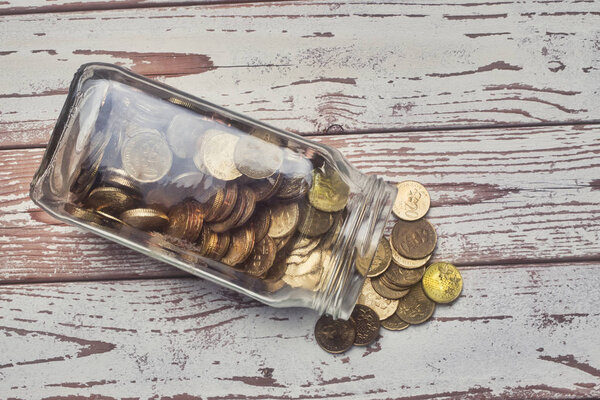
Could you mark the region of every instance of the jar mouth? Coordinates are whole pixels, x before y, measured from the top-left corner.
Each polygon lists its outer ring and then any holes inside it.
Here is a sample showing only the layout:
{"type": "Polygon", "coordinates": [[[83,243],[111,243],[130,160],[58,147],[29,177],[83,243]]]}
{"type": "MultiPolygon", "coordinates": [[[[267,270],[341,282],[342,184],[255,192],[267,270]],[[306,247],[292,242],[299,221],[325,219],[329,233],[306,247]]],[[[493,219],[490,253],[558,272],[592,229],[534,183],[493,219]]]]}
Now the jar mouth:
{"type": "Polygon", "coordinates": [[[347,210],[350,210],[338,237],[332,248],[331,253],[325,259],[323,267],[327,273],[323,278],[322,289],[317,292],[314,298],[314,308],[321,314],[326,313],[335,318],[348,319],[355,305],[367,275],[369,271],[360,271],[355,264],[358,257],[365,261],[370,265],[390,214],[395,196],[394,188],[385,183],[383,179],[370,175],[363,184],[361,193],[353,196],[349,199],[347,210]]]}

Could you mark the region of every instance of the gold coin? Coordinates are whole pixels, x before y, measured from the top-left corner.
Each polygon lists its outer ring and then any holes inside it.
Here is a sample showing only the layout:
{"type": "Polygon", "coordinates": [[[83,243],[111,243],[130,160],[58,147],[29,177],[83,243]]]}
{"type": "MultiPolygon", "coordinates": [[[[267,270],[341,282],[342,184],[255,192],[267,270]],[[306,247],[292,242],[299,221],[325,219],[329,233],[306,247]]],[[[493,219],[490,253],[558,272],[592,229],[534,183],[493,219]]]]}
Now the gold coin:
{"type": "Polygon", "coordinates": [[[321,251],[315,250],[313,252],[301,257],[291,255],[286,259],[287,265],[286,275],[293,276],[301,276],[309,274],[314,274],[320,271],[321,267],[322,253],[321,251]]]}
{"type": "Polygon", "coordinates": [[[330,316],[324,314],[317,322],[315,326],[314,334],[317,342],[322,349],[330,353],[342,353],[351,348],[354,342],[356,334],[355,325],[351,319],[347,320],[335,320],[330,316]]]}
{"type": "Polygon", "coordinates": [[[449,263],[441,262],[437,262],[430,265],[425,272],[422,282],[424,292],[430,299],[438,303],[448,303],[454,301],[460,294],[462,290],[463,282],[461,274],[455,266],[449,263]]]}
{"type": "MultiPolygon", "coordinates": [[[[344,222],[343,213],[339,212],[334,214],[334,221],[330,229],[322,238],[322,245],[321,243],[323,249],[327,249],[331,247],[337,240],[340,234],[344,222]]],[[[362,275],[364,276],[364,272],[362,275]]],[[[366,268],[365,271],[366,274],[366,268]]]]}
{"type": "Polygon", "coordinates": [[[120,215],[120,219],[126,224],[135,228],[147,231],[159,231],[168,224],[169,220],[167,215],[159,209],[153,208],[136,208],[125,211],[120,215]]]}
{"type": "Polygon", "coordinates": [[[277,203],[279,204],[274,204],[271,210],[271,224],[269,228],[268,235],[273,238],[279,238],[290,235],[295,231],[299,221],[299,207],[297,203],[277,203]]]}
{"type": "Polygon", "coordinates": [[[256,197],[252,189],[244,185],[240,190],[240,196],[246,197],[246,202],[245,206],[244,211],[240,217],[235,223],[235,227],[239,227],[245,224],[251,217],[254,213],[256,205],[256,197]]]}
{"type": "Polygon", "coordinates": [[[321,270],[318,270],[312,273],[301,275],[300,276],[284,274],[282,280],[291,287],[301,288],[312,291],[316,291],[319,289],[319,285],[321,276],[321,270]]]}
{"type": "Polygon", "coordinates": [[[119,188],[104,186],[102,187],[98,187],[92,190],[84,203],[86,207],[89,207],[107,214],[114,215],[118,215],[128,209],[135,207],[140,201],[139,197],[133,196],[119,188]]]}
{"type": "Polygon", "coordinates": [[[254,180],[248,183],[248,186],[253,189],[256,195],[256,201],[263,201],[268,199],[275,195],[279,189],[283,181],[282,174],[275,174],[271,176],[264,179],[254,180]]]}
{"type": "Polygon", "coordinates": [[[393,314],[392,316],[382,321],[381,322],[381,326],[386,329],[394,331],[398,331],[403,330],[409,327],[411,325],[404,321],[399,318],[396,314],[393,314]]]}
{"type": "Polygon", "coordinates": [[[188,199],[172,208],[168,214],[169,222],[166,233],[171,236],[191,242],[195,242],[199,236],[203,226],[202,211],[201,205],[193,199],[188,199]]]}
{"type": "Polygon", "coordinates": [[[401,256],[391,245],[390,247],[392,254],[392,258],[395,263],[404,268],[411,269],[418,268],[424,266],[431,257],[431,254],[421,259],[411,259],[401,256]]]}
{"type": "Polygon", "coordinates": [[[232,212],[236,204],[239,192],[238,185],[232,182],[228,182],[225,187],[224,190],[223,202],[218,208],[214,210],[214,215],[217,216],[213,219],[217,222],[227,219],[232,212]]]}
{"type": "Polygon", "coordinates": [[[430,207],[430,195],[423,185],[415,181],[404,181],[397,184],[398,192],[393,207],[394,214],[401,219],[407,221],[413,221],[422,218],[428,211],[430,207]]]}
{"type": "Polygon", "coordinates": [[[133,195],[140,196],[138,184],[129,176],[125,170],[117,168],[109,167],[101,171],[101,185],[106,186],[110,186],[118,188],[129,192],[133,195]]]}
{"type": "Polygon", "coordinates": [[[157,131],[143,131],[126,140],[121,151],[122,164],[125,171],[136,180],[140,182],[156,182],[165,176],[171,168],[173,156],[167,143],[157,131]]]}
{"type": "Polygon", "coordinates": [[[101,211],[95,211],[95,212],[100,218],[100,225],[108,227],[112,229],[122,228],[124,224],[121,220],[111,215],[105,213],[101,211]]]}
{"type": "Polygon", "coordinates": [[[409,287],[420,281],[425,271],[425,267],[421,267],[416,269],[409,269],[403,268],[394,263],[393,262],[383,276],[390,282],[394,285],[401,287],[409,287]]]}
{"type": "Polygon", "coordinates": [[[437,240],[435,229],[426,219],[421,219],[413,222],[399,221],[394,225],[390,239],[392,247],[402,256],[412,259],[421,259],[431,254],[435,248],[437,240]]]}
{"type": "Polygon", "coordinates": [[[230,246],[232,240],[233,240],[229,232],[226,232],[217,234],[217,240],[214,246],[211,250],[207,255],[207,257],[211,258],[218,261],[222,259],[228,250],[230,246]]]}
{"type": "Polygon", "coordinates": [[[369,270],[367,276],[372,278],[380,275],[386,271],[390,264],[392,255],[391,252],[391,247],[387,239],[382,237],[379,242],[377,249],[369,270]]]}
{"type": "Polygon", "coordinates": [[[235,266],[244,262],[251,254],[255,243],[255,236],[254,231],[250,226],[245,226],[233,231],[231,235],[231,243],[227,252],[220,262],[231,266],[235,266]]]}
{"type": "Polygon", "coordinates": [[[245,135],[237,143],[234,152],[234,160],[236,168],[244,175],[253,179],[262,179],[273,175],[281,166],[283,159],[283,153],[279,147],[271,143],[266,142],[250,135],[245,135]]]}
{"type": "Polygon", "coordinates": [[[388,299],[394,300],[399,299],[407,295],[410,289],[395,290],[384,284],[382,277],[378,277],[371,279],[371,284],[375,292],[388,299]]]}
{"type": "Polygon", "coordinates": [[[264,276],[272,266],[274,262],[276,254],[276,249],[274,241],[268,236],[264,236],[264,238],[255,244],[252,252],[245,264],[246,264],[245,272],[250,275],[256,277],[264,276]]]}
{"type": "Polygon", "coordinates": [[[355,321],[356,335],[354,341],[354,345],[361,346],[366,346],[372,343],[378,337],[381,324],[378,315],[370,308],[361,304],[357,304],[354,309],[351,315],[351,319],[355,321]]]}
{"type": "Polygon", "coordinates": [[[305,235],[314,237],[322,235],[330,229],[334,221],[334,216],[330,213],[318,210],[306,202],[303,202],[300,206],[300,220],[297,228],[299,232],[305,235]]]}
{"type": "Polygon", "coordinates": [[[221,132],[210,137],[204,141],[202,150],[203,156],[204,166],[211,175],[218,179],[226,181],[230,181],[237,178],[243,174],[236,168],[234,160],[234,153],[237,142],[240,140],[238,136],[225,132],[221,132]]]}
{"type": "Polygon", "coordinates": [[[276,245],[277,251],[279,252],[290,243],[290,241],[293,235],[289,233],[289,235],[281,237],[272,237],[276,245]]]}
{"type": "Polygon", "coordinates": [[[257,205],[254,213],[249,222],[253,227],[255,231],[256,241],[260,241],[266,236],[270,226],[271,220],[271,213],[270,209],[263,204],[257,205]]]}
{"type": "Polygon", "coordinates": [[[324,171],[314,169],[313,172],[313,179],[311,187],[308,194],[309,200],[312,206],[322,211],[331,212],[339,211],[343,209],[347,203],[350,189],[341,177],[338,172],[332,169],[327,169],[324,171]]]}
{"type": "Polygon", "coordinates": [[[86,222],[98,224],[102,223],[101,222],[100,217],[95,211],[91,209],[87,209],[76,206],[70,203],[64,203],[64,210],[75,218],[80,219],[86,222]]]}
{"type": "Polygon", "coordinates": [[[358,298],[357,304],[362,304],[370,308],[376,312],[380,320],[390,317],[396,310],[398,306],[399,300],[394,300],[388,299],[378,294],[373,288],[370,277],[366,279],[361,292],[358,298]]]}
{"type": "Polygon", "coordinates": [[[431,317],[435,309],[435,303],[426,296],[421,285],[418,284],[411,287],[409,293],[404,297],[400,299],[396,313],[397,316],[404,321],[412,325],[423,323],[431,317]]]}

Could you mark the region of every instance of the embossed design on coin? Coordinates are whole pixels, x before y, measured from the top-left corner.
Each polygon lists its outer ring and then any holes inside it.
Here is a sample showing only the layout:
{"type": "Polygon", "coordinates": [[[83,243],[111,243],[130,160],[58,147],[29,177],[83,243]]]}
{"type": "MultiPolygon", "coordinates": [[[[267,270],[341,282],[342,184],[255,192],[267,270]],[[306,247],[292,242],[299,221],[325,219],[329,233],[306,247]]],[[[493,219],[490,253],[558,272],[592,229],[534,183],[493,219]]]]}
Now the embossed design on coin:
{"type": "Polygon", "coordinates": [[[420,259],[425,257],[432,253],[435,248],[437,237],[434,227],[425,219],[421,219],[413,222],[398,221],[393,228],[391,238],[391,244],[398,253],[405,257],[413,259],[420,259]]]}
{"type": "Polygon", "coordinates": [[[433,314],[435,307],[435,303],[426,296],[421,285],[419,284],[412,287],[407,295],[401,299],[400,298],[396,314],[397,316],[404,321],[412,325],[422,323],[428,320],[433,314]]]}
{"type": "Polygon", "coordinates": [[[421,267],[416,269],[409,269],[403,268],[394,263],[392,263],[384,275],[387,280],[395,285],[402,287],[408,287],[413,285],[420,281],[423,276],[425,272],[425,267],[421,267]]]}
{"type": "Polygon", "coordinates": [[[461,274],[455,266],[449,263],[441,262],[436,262],[428,267],[424,274],[422,283],[425,294],[432,300],[438,303],[448,303],[454,301],[460,294],[462,290],[463,282],[461,274]]]}
{"type": "Polygon", "coordinates": [[[390,300],[380,295],[373,289],[370,278],[367,278],[358,299],[357,304],[363,304],[375,311],[381,320],[385,319],[392,315],[396,311],[399,300],[390,300]]]}
{"type": "Polygon", "coordinates": [[[330,353],[342,353],[352,347],[356,334],[355,325],[352,320],[333,320],[331,316],[325,315],[316,322],[314,334],[317,342],[322,349],[330,353]]]}
{"type": "Polygon", "coordinates": [[[392,316],[382,321],[381,322],[381,326],[386,329],[394,331],[398,331],[403,330],[409,327],[411,325],[406,322],[402,320],[395,314],[392,315],[392,316]]]}
{"type": "Polygon", "coordinates": [[[128,174],[135,179],[140,182],[148,183],[157,181],[164,177],[170,170],[173,156],[166,141],[158,133],[150,132],[141,132],[132,137],[128,138],[124,144],[121,153],[123,167],[128,174]]]}
{"type": "Polygon", "coordinates": [[[422,218],[428,211],[430,207],[430,195],[423,185],[415,181],[404,181],[397,184],[398,192],[393,207],[394,214],[401,219],[407,221],[413,221],[422,218]]]}
{"type": "Polygon", "coordinates": [[[355,321],[356,335],[354,341],[354,345],[361,346],[366,346],[370,344],[379,336],[380,324],[379,316],[370,308],[361,304],[357,304],[352,312],[351,317],[355,321]]]}
{"type": "Polygon", "coordinates": [[[271,225],[267,234],[273,238],[279,238],[290,235],[295,231],[299,221],[299,207],[297,203],[280,203],[274,205],[271,211],[271,225]]]}
{"type": "Polygon", "coordinates": [[[389,266],[391,262],[392,255],[391,251],[391,247],[387,239],[386,240],[383,236],[380,240],[376,250],[376,252],[367,275],[369,277],[375,277],[385,272],[389,266]]]}
{"type": "Polygon", "coordinates": [[[272,239],[268,236],[264,236],[264,238],[255,244],[252,252],[247,262],[248,266],[245,272],[254,277],[259,277],[265,274],[273,264],[276,256],[276,246],[272,239]]]}
{"type": "Polygon", "coordinates": [[[236,168],[243,174],[251,178],[256,179],[266,178],[273,175],[281,166],[283,159],[283,154],[280,148],[273,144],[264,141],[249,135],[245,135],[237,143],[234,153],[234,160],[236,168]]]}
{"type": "Polygon", "coordinates": [[[306,202],[303,202],[300,206],[300,221],[297,228],[299,232],[308,236],[318,236],[322,235],[330,229],[334,220],[333,214],[318,210],[306,202]]]}
{"type": "Polygon", "coordinates": [[[392,288],[386,285],[385,281],[383,277],[376,277],[371,280],[371,284],[375,292],[388,299],[394,300],[399,299],[407,295],[410,290],[407,288],[399,289],[401,288],[392,288]]]}
{"type": "Polygon", "coordinates": [[[98,187],[92,190],[87,198],[84,202],[86,206],[106,213],[115,216],[128,209],[136,206],[140,202],[140,198],[124,191],[121,189],[113,187],[104,186],[102,187],[98,187]]]}
{"type": "Polygon", "coordinates": [[[236,145],[239,140],[238,136],[225,132],[221,132],[211,136],[202,143],[202,150],[204,166],[210,174],[218,179],[229,181],[237,178],[243,174],[236,168],[234,161],[234,153],[236,145]]]}
{"type": "MultiPolygon", "coordinates": [[[[392,254],[392,258],[395,263],[404,268],[410,269],[419,268],[425,265],[430,259],[432,255],[431,254],[421,259],[410,259],[402,256],[395,250],[393,246],[390,247],[392,254]]],[[[391,238],[387,241],[391,243],[391,238]]]]}
{"type": "Polygon", "coordinates": [[[349,187],[343,180],[337,171],[332,169],[325,171],[313,170],[313,180],[312,185],[309,191],[309,200],[312,206],[322,211],[331,212],[339,211],[343,209],[348,201],[349,191],[349,187]]]}

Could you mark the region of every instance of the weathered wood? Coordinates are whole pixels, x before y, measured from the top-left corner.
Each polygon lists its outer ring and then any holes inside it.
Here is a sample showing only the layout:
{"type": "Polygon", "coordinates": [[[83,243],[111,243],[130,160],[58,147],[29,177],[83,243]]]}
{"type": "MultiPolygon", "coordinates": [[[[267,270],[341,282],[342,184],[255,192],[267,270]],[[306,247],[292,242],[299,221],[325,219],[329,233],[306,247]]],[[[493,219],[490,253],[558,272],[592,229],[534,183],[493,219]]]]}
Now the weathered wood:
{"type": "MultiPolygon", "coordinates": [[[[313,139],[337,147],[362,172],[381,175],[390,183],[413,178],[429,187],[432,198],[432,208],[428,217],[436,226],[439,236],[437,256],[463,265],[522,261],[587,260],[600,258],[600,140],[600,126],[559,126],[531,128],[454,130],[449,131],[329,136],[317,137],[313,139]]],[[[0,151],[0,263],[0,282],[122,278],[133,276],[179,276],[179,271],[144,257],[122,247],[53,220],[34,205],[28,197],[29,182],[41,159],[43,149],[0,151]]]]}
{"type": "Polygon", "coordinates": [[[438,307],[431,322],[399,332],[382,331],[380,340],[366,348],[355,348],[340,356],[324,353],[313,340],[315,313],[299,309],[273,309],[197,279],[119,281],[0,286],[0,391],[5,397],[40,398],[69,395],[150,398],[172,398],[235,399],[325,399],[338,398],[361,399],[409,398],[418,399],[457,398],[469,399],[514,398],[597,398],[600,394],[600,316],[597,303],[600,298],[600,263],[557,264],[545,265],[511,265],[462,268],[465,289],[455,305],[438,307]]]}
{"type": "Polygon", "coordinates": [[[427,127],[546,123],[561,121],[590,121],[600,119],[595,102],[600,91],[599,57],[595,45],[600,39],[600,5],[587,2],[495,2],[461,1],[449,5],[436,2],[426,4],[349,2],[288,2],[112,10],[89,12],[0,16],[0,62],[3,71],[0,83],[0,146],[8,147],[45,144],[64,100],[69,81],[80,64],[93,61],[116,62],[220,104],[283,128],[302,133],[323,132],[334,123],[349,131],[384,131],[427,127]]]}

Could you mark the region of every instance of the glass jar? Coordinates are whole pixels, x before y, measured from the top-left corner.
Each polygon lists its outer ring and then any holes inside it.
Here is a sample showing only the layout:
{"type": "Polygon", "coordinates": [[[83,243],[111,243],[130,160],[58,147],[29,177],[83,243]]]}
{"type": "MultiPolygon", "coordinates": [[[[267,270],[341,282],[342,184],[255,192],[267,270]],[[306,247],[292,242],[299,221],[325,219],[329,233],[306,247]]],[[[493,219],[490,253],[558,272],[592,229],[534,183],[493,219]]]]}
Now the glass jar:
{"type": "Polygon", "coordinates": [[[397,190],[376,177],[360,173],[345,160],[339,151],[240,115],[113,65],[95,63],[83,65],[75,75],[66,101],[41,164],[32,181],[30,195],[34,202],[58,219],[78,226],[155,258],[276,307],[306,307],[341,318],[348,318],[355,304],[391,209],[397,190]]]}

